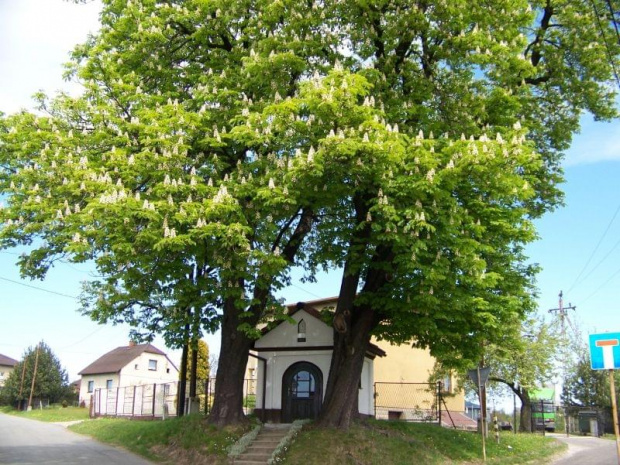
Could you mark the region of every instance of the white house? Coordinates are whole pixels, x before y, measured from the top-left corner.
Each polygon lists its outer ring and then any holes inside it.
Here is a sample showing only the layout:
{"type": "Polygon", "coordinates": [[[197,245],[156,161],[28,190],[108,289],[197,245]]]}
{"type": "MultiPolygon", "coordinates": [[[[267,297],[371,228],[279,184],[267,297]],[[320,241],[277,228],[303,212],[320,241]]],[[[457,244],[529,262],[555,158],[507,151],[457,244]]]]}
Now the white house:
{"type": "Polygon", "coordinates": [[[81,376],[79,401],[89,406],[91,397],[97,389],[104,389],[108,390],[132,386],[150,385],[168,383],[178,381],[179,377],[177,368],[163,351],[150,344],[143,344],[137,345],[130,342],[130,345],[118,347],[102,356],[79,372],[81,376]]]}
{"type": "MultiPolygon", "coordinates": [[[[333,328],[321,320],[319,312],[314,308],[300,304],[291,316],[295,324],[285,321],[266,333],[255,342],[252,353],[258,360],[256,367],[257,375],[256,406],[255,413],[265,421],[286,422],[304,418],[316,418],[321,407],[329,373],[333,344],[333,328]]],[[[363,367],[359,393],[359,413],[366,415],[373,416],[373,361],[376,356],[384,356],[384,351],[372,344],[366,354],[363,367]]]]}
{"type": "Polygon", "coordinates": [[[13,370],[16,365],[17,365],[18,361],[2,354],[0,354],[0,388],[2,388],[10,374],[13,370]]]}

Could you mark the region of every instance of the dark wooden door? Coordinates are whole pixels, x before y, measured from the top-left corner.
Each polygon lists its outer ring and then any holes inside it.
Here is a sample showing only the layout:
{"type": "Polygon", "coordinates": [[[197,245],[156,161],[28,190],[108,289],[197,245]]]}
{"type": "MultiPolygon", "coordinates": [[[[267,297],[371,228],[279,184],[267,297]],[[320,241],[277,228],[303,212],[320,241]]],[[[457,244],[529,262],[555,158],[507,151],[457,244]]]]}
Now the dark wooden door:
{"type": "Polygon", "coordinates": [[[317,418],[321,408],[322,402],[322,384],[323,386],[322,374],[319,368],[308,362],[299,362],[290,366],[283,375],[283,380],[282,391],[283,395],[282,402],[282,421],[288,423],[298,419],[304,419],[308,418],[313,419],[317,418]]]}

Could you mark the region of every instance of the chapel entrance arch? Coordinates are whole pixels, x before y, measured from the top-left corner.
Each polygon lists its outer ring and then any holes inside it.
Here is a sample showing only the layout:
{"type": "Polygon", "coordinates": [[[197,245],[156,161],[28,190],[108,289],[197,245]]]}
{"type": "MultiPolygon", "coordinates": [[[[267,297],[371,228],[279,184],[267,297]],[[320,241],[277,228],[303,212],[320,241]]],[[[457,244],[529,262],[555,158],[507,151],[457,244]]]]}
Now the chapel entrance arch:
{"type": "Polygon", "coordinates": [[[292,365],[285,371],[282,381],[282,422],[289,423],[297,419],[316,419],[320,411],[322,403],[322,395],[323,379],[321,370],[315,365],[309,362],[297,362],[292,365]]]}

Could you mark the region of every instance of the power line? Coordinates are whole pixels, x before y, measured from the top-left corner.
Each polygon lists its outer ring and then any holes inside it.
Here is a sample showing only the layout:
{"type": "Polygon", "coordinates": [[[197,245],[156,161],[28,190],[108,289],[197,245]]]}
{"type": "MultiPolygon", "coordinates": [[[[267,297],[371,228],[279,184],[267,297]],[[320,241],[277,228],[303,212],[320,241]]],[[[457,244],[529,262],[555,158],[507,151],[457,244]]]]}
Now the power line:
{"type": "Polygon", "coordinates": [[[299,286],[295,284],[291,283],[291,286],[296,288],[307,293],[308,294],[318,298],[324,298],[324,296],[320,296],[299,286]]]}
{"type": "Polygon", "coordinates": [[[615,13],[613,7],[611,3],[611,0],[606,0],[607,5],[609,9],[611,17],[611,21],[614,27],[615,33],[616,31],[616,36],[618,40],[619,45],[620,43],[620,32],[618,28],[618,25],[615,19],[615,13]]]}
{"type": "Polygon", "coordinates": [[[62,347],[57,350],[63,350],[69,348],[78,344],[82,342],[95,334],[105,328],[105,326],[101,326],[88,334],[81,339],[66,346],[62,347]]]}
{"type": "Polygon", "coordinates": [[[606,236],[612,225],[616,217],[620,211],[620,204],[619,204],[613,216],[609,222],[605,230],[599,240],[596,246],[592,252],[586,263],[567,292],[570,293],[574,289],[596,253],[602,242],[606,236]]]}
{"type": "Polygon", "coordinates": [[[69,298],[77,301],[78,297],[54,291],[25,283],[0,276],[0,280],[6,281],[15,284],[45,292],[63,297],[69,298]]]}
{"type": "MultiPolygon", "coordinates": [[[[607,54],[609,63],[612,69],[618,87],[620,87],[620,78],[616,69],[613,56],[610,49],[607,39],[598,10],[596,6],[595,0],[590,0],[594,11],[597,24],[602,37],[603,37],[603,41],[607,54]]],[[[616,23],[615,22],[612,16],[612,22],[616,23]]]]}
{"type": "MultiPolygon", "coordinates": [[[[81,273],[85,273],[86,271],[87,270],[82,270],[74,266],[71,262],[64,260],[58,260],[54,263],[59,263],[77,272],[81,273]]],[[[4,254],[16,256],[20,256],[24,254],[23,253],[19,253],[6,251],[4,250],[0,250],[0,254],[4,254]]]]}
{"type": "Polygon", "coordinates": [[[584,276],[582,281],[584,281],[602,264],[620,244],[620,238],[614,245],[603,257],[588,273],[584,276]]]}
{"type": "Polygon", "coordinates": [[[610,282],[619,274],[620,274],[620,269],[619,269],[614,273],[613,273],[609,278],[587,297],[582,301],[584,302],[588,300],[596,294],[610,282]]]}

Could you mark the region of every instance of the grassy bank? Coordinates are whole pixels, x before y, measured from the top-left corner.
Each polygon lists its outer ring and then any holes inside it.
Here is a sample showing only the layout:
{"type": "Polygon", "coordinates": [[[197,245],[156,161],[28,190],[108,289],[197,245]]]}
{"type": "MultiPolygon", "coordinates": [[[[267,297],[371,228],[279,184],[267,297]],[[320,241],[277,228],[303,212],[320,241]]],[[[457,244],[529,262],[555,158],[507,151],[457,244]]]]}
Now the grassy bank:
{"type": "Polygon", "coordinates": [[[87,408],[71,407],[64,408],[59,405],[54,405],[41,409],[33,409],[30,411],[19,411],[5,406],[0,408],[0,412],[25,418],[47,422],[61,422],[79,420],[85,420],[89,418],[89,412],[87,408]]]}
{"type": "MultiPolygon", "coordinates": [[[[456,464],[467,465],[482,464],[481,437],[475,433],[451,430],[433,425],[392,422],[369,421],[352,427],[346,432],[307,426],[288,448],[279,463],[295,465],[301,463],[312,465],[367,465],[400,464],[433,465],[456,464]]],[[[228,429],[220,430],[207,424],[201,415],[193,415],[188,417],[149,421],[104,418],[86,421],[69,427],[73,431],[91,436],[99,441],[123,447],[154,461],[179,465],[200,464],[227,464],[227,450],[245,431],[241,429],[228,429]]],[[[487,464],[532,464],[548,462],[551,456],[565,449],[565,445],[550,438],[539,435],[514,434],[507,432],[502,434],[499,446],[491,437],[487,443],[487,464]]]]}
{"type": "MultiPolygon", "coordinates": [[[[292,444],[281,462],[287,464],[304,463],[308,464],[335,465],[353,464],[358,465],[389,464],[393,465],[414,463],[418,465],[445,464],[474,464],[483,463],[481,437],[475,433],[451,430],[433,425],[370,421],[362,425],[356,425],[346,432],[336,430],[312,428],[305,428],[292,444]]],[[[488,464],[511,464],[544,463],[546,458],[566,448],[566,446],[552,439],[534,435],[503,433],[499,445],[489,438],[486,447],[488,464]]]]}
{"type": "Polygon", "coordinates": [[[103,418],[83,422],[69,427],[72,431],[90,436],[102,442],[119,446],[154,461],[178,464],[227,464],[227,450],[245,431],[239,428],[223,429],[218,429],[207,424],[201,415],[191,415],[186,417],[163,420],[135,420],[103,418]]]}

